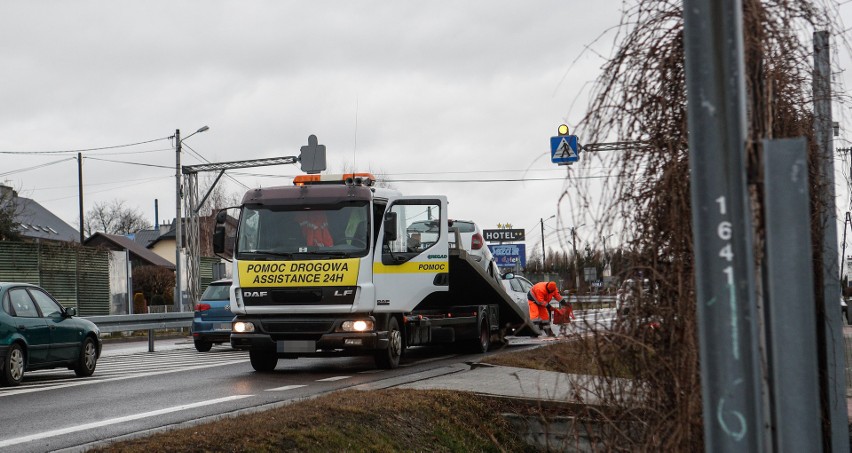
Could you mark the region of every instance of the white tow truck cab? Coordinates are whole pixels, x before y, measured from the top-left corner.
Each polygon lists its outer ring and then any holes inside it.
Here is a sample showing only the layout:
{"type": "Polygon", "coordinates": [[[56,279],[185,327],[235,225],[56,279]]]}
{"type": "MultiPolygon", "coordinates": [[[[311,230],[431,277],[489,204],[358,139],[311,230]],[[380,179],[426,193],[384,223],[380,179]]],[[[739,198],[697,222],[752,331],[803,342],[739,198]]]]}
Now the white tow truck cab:
{"type": "MultiPolygon", "coordinates": [[[[462,343],[477,351],[486,352],[493,338],[502,341],[507,329],[518,330],[532,326],[499,284],[469,257],[465,250],[448,249],[449,234],[446,196],[403,196],[397,191],[373,186],[375,178],[368,173],[337,175],[305,175],[296,177],[293,186],[249,190],[240,204],[239,225],[234,243],[231,309],[236,315],[230,339],[232,347],[249,350],[252,367],[258,371],[273,371],[279,358],[332,355],[374,355],[377,367],[396,368],[406,347],[437,343],[462,343]],[[439,233],[423,239],[408,227],[416,222],[433,222],[439,233]]],[[[219,212],[213,245],[218,254],[224,251],[224,211],[219,212]]]]}

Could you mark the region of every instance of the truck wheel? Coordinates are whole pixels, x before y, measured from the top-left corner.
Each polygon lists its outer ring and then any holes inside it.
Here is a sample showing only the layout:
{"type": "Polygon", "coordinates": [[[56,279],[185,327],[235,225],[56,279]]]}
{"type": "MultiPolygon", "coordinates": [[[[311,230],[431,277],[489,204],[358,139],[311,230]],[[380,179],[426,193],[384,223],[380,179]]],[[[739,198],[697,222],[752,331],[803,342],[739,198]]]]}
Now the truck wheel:
{"type": "Polygon", "coordinates": [[[471,344],[471,348],[474,353],[484,353],[488,351],[490,347],[491,341],[491,336],[487,321],[483,320],[480,326],[480,333],[478,338],[471,344]]]}
{"type": "Polygon", "coordinates": [[[394,317],[390,317],[388,324],[388,335],[389,343],[387,349],[376,351],[375,360],[377,367],[384,369],[394,369],[398,367],[401,356],[403,352],[403,344],[402,333],[399,327],[398,320],[394,317]]]}
{"type": "Polygon", "coordinates": [[[270,372],[274,370],[277,365],[278,359],[275,351],[250,349],[249,354],[250,362],[255,371],[260,372],[270,372]]]}

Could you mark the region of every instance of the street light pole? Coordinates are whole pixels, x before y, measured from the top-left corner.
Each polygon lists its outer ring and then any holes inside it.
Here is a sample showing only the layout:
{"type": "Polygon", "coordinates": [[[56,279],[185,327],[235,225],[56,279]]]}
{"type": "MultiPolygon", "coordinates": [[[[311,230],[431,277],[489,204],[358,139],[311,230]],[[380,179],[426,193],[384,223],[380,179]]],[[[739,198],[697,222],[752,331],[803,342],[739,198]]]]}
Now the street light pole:
{"type": "Polygon", "coordinates": [[[174,307],[176,312],[182,312],[182,277],[181,254],[182,231],[181,212],[182,195],[181,186],[181,141],[179,128],[175,130],[176,155],[176,171],[175,175],[176,189],[176,206],[175,229],[176,241],[175,252],[176,256],[175,263],[176,280],[175,287],[174,307]]]}
{"type": "Polygon", "coordinates": [[[196,134],[208,130],[209,126],[203,126],[182,140],[179,129],[175,130],[176,156],[176,211],[175,226],[176,241],[175,252],[176,256],[175,265],[176,278],[175,291],[175,311],[182,312],[182,280],[181,252],[182,246],[182,226],[183,226],[181,209],[182,199],[181,170],[181,155],[182,141],[187,139],[196,134]]]}

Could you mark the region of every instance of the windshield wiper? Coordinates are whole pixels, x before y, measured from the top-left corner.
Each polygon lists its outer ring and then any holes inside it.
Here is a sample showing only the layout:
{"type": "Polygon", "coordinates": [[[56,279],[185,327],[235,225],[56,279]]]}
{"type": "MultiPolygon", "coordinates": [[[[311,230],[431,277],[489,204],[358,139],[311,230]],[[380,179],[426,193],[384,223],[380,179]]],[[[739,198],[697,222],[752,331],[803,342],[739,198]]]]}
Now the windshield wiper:
{"type": "Polygon", "coordinates": [[[270,256],[268,255],[279,257],[292,258],[294,253],[292,252],[281,252],[273,251],[255,250],[246,251],[240,252],[240,255],[270,256]]]}
{"type": "Polygon", "coordinates": [[[313,255],[327,256],[334,257],[343,257],[347,258],[353,256],[350,252],[331,250],[324,251],[316,250],[315,251],[297,252],[298,254],[313,255]]]}

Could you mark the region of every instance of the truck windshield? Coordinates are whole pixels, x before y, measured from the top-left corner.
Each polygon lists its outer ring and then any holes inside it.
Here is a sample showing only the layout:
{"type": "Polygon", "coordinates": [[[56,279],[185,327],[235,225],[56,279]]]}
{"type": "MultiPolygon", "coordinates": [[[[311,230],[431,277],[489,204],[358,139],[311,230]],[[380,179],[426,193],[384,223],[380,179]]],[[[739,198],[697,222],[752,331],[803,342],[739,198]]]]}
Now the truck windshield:
{"type": "Polygon", "coordinates": [[[245,206],[242,211],[236,248],[237,259],[250,259],[284,257],[296,259],[355,257],[365,256],[369,248],[369,209],[367,201],[356,201],[330,205],[266,206],[245,206]]]}

